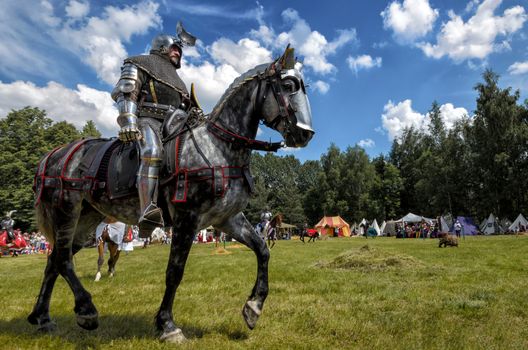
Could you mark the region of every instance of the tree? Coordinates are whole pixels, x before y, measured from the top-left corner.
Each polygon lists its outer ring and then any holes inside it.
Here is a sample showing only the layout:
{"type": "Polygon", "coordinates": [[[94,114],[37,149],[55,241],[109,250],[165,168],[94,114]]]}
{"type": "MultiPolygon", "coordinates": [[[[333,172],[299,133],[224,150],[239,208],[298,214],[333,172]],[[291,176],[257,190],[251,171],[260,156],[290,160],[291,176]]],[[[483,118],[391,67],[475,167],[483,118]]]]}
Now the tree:
{"type": "Polygon", "coordinates": [[[88,120],[84,126],[81,132],[81,136],[84,138],[90,137],[99,138],[101,137],[101,133],[97,130],[95,123],[91,120],[88,120]]]}
{"type": "Polygon", "coordinates": [[[476,191],[478,191],[479,205],[477,209],[479,215],[484,216],[489,212],[493,212],[500,217],[510,215],[513,211],[511,193],[516,193],[517,189],[511,186],[522,186],[523,181],[517,172],[518,160],[522,151],[526,146],[523,134],[526,124],[522,125],[522,108],[516,104],[520,96],[519,91],[511,92],[511,88],[501,89],[498,85],[499,76],[491,70],[486,70],[483,74],[483,81],[475,86],[478,95],[473,126],[469,135],[470,148],[472,153],[472,167],[479,170],[473,174],[478,181],[476,191]]]}
{"type": "Polygon", "coordinates": [[[24,230],[35,229],[36,225],[34,218],[34,197],[32,189],[33,181],[38,163],[42,156],[57,146],[71,142],[81,136],[74,126],[66,122],[53,123],[51,119],[46,116],[46,112],[37,108],[25,107],[26,108],[11,111],[4,119],[0,119],[0,212],[4,213],[9,210],[17,210],[15,216],[16,226],[24,230]]]}

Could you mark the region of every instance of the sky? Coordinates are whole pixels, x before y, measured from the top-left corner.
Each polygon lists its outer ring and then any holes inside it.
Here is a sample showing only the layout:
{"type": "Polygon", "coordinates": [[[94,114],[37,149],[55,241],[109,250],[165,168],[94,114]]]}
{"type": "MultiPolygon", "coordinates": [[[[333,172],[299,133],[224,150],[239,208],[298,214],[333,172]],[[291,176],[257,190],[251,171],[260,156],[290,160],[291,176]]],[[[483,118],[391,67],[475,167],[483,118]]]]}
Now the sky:
{"type": "MultiPolygon", "coordinates": [[[[106,138],[117,135],[117,111],[109,94],[118,80],[123,58],[149,52],[151,39],[160,33],[175,34],[176,21],[181,20],[186,30],[198,38],[196,47],[184,49],[182,67],[178,72],[188,86],[195,82],[198,99],[207,114],[235,78],[257,65],[277,59],[289,42],[302,63],[311,106],[315,136],[306,148],[279,150],[279,155],[292,154],[302,161],[319,159],[333,142],[342,150],[359,144],[372,157],[389,152],[393,141],[405,127],[427,128],[429,111],[434,100],[439,103],[446,126],[451,127],[457,119],[474,114],[477,96],[473,86],[482,81],[483,70],[490,68],[500,75],[499,86],[521,90],[521,102],[528,97],[528,0],[458,0],[296,1],[189,1],[146,0],[126,1],[43,0],[3,1],[0,19],[0,119],[12,110],[30,106],[45,109],[55,121],[67,120],[81,129],[87,120],[93,120],[106,138]]],[[[258,139],[280,141],[280,134],[263,126],[259,130],[258,139]]]]}

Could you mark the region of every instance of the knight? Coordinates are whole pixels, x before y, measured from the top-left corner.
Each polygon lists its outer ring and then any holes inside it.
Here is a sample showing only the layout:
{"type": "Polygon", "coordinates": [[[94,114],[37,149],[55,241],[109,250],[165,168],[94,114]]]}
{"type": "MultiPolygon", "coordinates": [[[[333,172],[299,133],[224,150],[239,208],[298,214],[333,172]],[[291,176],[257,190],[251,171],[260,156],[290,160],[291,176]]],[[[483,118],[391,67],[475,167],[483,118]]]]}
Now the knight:
{"type": "Polygon", "coordinates": [[[13,210],[6,212],[6,213],[5,217],[1,220],[0,226],[1,224],[1,229],[6,231],[7,233],[7,243],[13,242],[15,239],[15,234],[13,229],[15,222],[12,218],[13,213],[17,212],[15,211],[17,210],[13,210]]]}
{"type": "Polygon", "coordinates": [[[161,125],[165,119],[178,113],[185,115],[191,106],[191,100],[185,84],[176,71],[181,67],[182,51],[183,46],[194,46],[196,38],[184,30],[182,24],[178,22],[176,36],[164,34],[158,35],[152,41],[150,54],[130,57],[125,59],[121,71],[121,76],[112,92],[112,97],[116,102],[119,113],[117,120],[120,127],[119,134],[119,139],[124,142],[138,142],[140,150],[140,165],[137,177],[137,184],[141,214],[138,224],[141,238],[149,237],[155,228],[164,226],[162,211],[157,205],[158,189],[158,178],[162,161],[161,125]]]}

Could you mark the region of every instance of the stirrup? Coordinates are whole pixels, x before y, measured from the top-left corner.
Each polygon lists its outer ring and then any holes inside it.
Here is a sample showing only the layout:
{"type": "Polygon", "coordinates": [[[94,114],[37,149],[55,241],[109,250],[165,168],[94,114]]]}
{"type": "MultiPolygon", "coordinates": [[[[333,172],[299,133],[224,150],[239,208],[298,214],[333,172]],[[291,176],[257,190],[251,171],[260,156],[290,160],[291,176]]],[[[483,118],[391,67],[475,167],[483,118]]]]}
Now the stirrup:
{"type": "Polygon", "coordinates": [[[159,227],[164,227],[164,222],[162,212],[163,211],[152,202],[145,210],[143,214],[140,218],[138,223],[139,231],[139,238],[149,238],[151,235],[153,230],[159,227]]]}

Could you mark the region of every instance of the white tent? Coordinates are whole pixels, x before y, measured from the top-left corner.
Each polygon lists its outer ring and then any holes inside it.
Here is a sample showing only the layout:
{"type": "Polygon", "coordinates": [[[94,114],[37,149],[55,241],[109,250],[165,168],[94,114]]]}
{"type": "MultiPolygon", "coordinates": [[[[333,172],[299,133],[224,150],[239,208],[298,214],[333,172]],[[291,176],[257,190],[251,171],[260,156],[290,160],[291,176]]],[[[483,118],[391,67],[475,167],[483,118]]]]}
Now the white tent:
{"type": "Polygon", "coordinates": [[[411,213],[409,213],[399,220],[398,221],[398,222],[415,223],[425,221],[430,224],[434,223],[433,222],[433,219],[428,218],[411,213]]]}
{"type": "Polygon", "coordinates": [[[495,234],[499,234],[504,232],[503,228],[500,225],[498,221],[494,215],[490,214],[483,228],[481,228],[482,232],[486,235],[495,234]]]}
{"type": "Polygon", "coordinates": [[[396,221],[390,220],[388,221],[387,221],[385,226],[382,231],[382,235],[385,236],[395,236],[396,234],[396,221]]]}
{"type": "Polygon", "coordinates": [[[383,222],[380,227],[380,232],[382,236],[386,225],[386,221],[383,221],[383,222]]]}
{"type": "Polygon", "coordinates": [[[508,228],[509,231],[518,232],[520,232],[522,229],[521,225],[522,226],[524,226],[524,230],[528,229],[528,222],[522,214],[519,214],[519,215],[515,220],[508,228]]]}
{"type": "Polygon", "coordinates": [[[440,221],[440,232],[448,233],[450,231],[449,226],[447,222],[443,216],[441,216],[440,221]]]}
{"type": "Polygon", "coordinates": [[[378,224],[376,219],[374,219],[372,223],[372,227],[376,230],[377,234],[377,236],[380,236],[381,233],[380,228],[378,224]]]}
{"type": "Polygon", "coordinates": [[[367,223],[366,219],[364,217],[360,222],[358,230],[358,235],[363,236],[365,233],[365,227],[367,223]]]}

